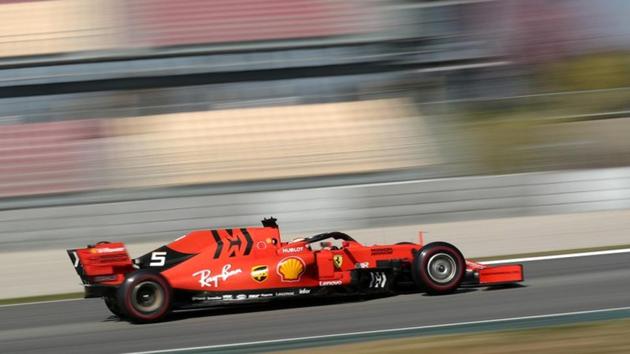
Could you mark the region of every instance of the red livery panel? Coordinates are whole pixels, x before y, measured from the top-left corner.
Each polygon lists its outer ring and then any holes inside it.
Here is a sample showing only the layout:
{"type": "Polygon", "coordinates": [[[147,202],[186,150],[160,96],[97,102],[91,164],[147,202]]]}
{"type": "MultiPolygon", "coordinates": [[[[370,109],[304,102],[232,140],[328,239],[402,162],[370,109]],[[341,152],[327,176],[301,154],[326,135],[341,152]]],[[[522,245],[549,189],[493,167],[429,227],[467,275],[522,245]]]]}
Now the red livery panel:
{"type": "Polygon", "coordinates": [[[521,264],[517,265],[491,266],[479,270],[479,283],[482,284],[513,283],[523,281],[523,268],[521,264]]]}

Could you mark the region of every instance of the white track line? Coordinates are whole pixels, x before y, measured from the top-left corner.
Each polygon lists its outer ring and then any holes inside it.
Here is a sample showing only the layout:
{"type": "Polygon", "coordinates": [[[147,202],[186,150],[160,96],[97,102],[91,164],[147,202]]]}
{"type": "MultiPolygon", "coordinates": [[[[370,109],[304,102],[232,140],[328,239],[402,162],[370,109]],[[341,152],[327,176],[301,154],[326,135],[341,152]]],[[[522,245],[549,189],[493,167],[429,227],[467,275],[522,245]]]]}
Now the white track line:
{"type": "Polygon", "coordinates": [[[333,338],[341,338],[351,336],[377,334],[439,328],[444,328],[467,325],[494,323],[498,323],[511,321],[548,318],[561,317],[615,311],[630,310],[630,307],[620,307],[616,308],[612,308],[593,310],[559,313],[518,317],[495,319],[476,321],[462,322],[422,326],[397,328],[380,330],[363,331],[314,336],[298,337],[279,339],[245,342],[217,345],[202,346],[160,350],[128,353],[131,354],[151,354],[175,352],[216,349],[224,349],[242,346],[249,346],[278,343],[302,341],[307,340],[333,338]]]}
{"type": "Polygon", "coordinates": [[[544,256],[538,256],[521,258],[505,259],[487,261],[479,262],[481,264],[487,265],[509,263],[515,263],[537,261],[552,260],[557,259],[574,258],[592,256],[608,255],[613,254],[630,253],[630,248],[625,248],[623,249],[607,250],[575,253],[563,254],[544,256]]]}
{"type": "Polygon", "coordinates": [[[12,304],[8,304],[0,305],[0,308],[7,307],[21,306],[28,305],[33,305],[44,304],[62,302],[74,301],[85,300],[82,298],[72,298],[74,299],[70,299],[50,300],[45,301],[29,302],[18,303],[12,304]]]}

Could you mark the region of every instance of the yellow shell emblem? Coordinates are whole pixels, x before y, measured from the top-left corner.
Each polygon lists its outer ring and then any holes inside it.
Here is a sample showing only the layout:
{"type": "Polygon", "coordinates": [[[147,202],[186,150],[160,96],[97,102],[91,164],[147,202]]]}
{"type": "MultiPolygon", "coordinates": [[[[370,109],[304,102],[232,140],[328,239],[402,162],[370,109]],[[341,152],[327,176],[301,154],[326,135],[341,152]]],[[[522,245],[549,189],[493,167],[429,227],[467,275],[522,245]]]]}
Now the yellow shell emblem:
{"type": "Polygon", "coordinates": [[[277,272],[283,282],[295,282],[300,280],[302,275],[305,271],[305,263],[301,258],[297,257],[287,257],[277,264],[277,272]]]}

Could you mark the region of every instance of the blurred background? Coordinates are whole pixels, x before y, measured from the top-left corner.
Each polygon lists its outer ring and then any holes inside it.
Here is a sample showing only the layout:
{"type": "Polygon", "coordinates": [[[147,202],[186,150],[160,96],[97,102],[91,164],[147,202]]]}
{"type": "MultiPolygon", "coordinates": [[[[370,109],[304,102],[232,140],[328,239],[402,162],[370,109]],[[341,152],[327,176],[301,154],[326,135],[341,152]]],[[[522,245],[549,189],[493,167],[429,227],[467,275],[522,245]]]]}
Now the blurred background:
{"type": "MultiPolygon", "coordinates": [[[[410,225],[630,208],[630,47],[629,2],[621,0],[496,0],[468,1],[370,0],[47,0],[0,0],[0,247],[4,252],[73,247],[100,240],[150,242],[172,239],[191,229],[255,224],[264,216],[274,215],[287,233],[306,233],[335,229],[380,230],[376,241],[398,236],[385,228],[410,225]]],[[[595,219],[588,224],[598,230],[604,226],[595,219]]]]}

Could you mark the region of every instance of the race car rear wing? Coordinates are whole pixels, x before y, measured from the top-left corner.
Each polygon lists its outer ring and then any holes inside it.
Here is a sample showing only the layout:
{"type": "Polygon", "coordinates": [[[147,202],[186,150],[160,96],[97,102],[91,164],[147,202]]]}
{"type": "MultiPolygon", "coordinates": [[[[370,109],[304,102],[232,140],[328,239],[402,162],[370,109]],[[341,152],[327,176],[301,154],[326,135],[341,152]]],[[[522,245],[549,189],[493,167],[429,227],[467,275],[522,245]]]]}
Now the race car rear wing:
{"type": "Polygon", "coordinates": [[[79,249],[69,249],[67,252],[74,267],[81,279],[84,285],[119,285],[124,279],[125,274],[134,270],[133,264],[123,243],[114,243],[102,242],[95,245],[88,245],[88,247],[79,249]]]}

